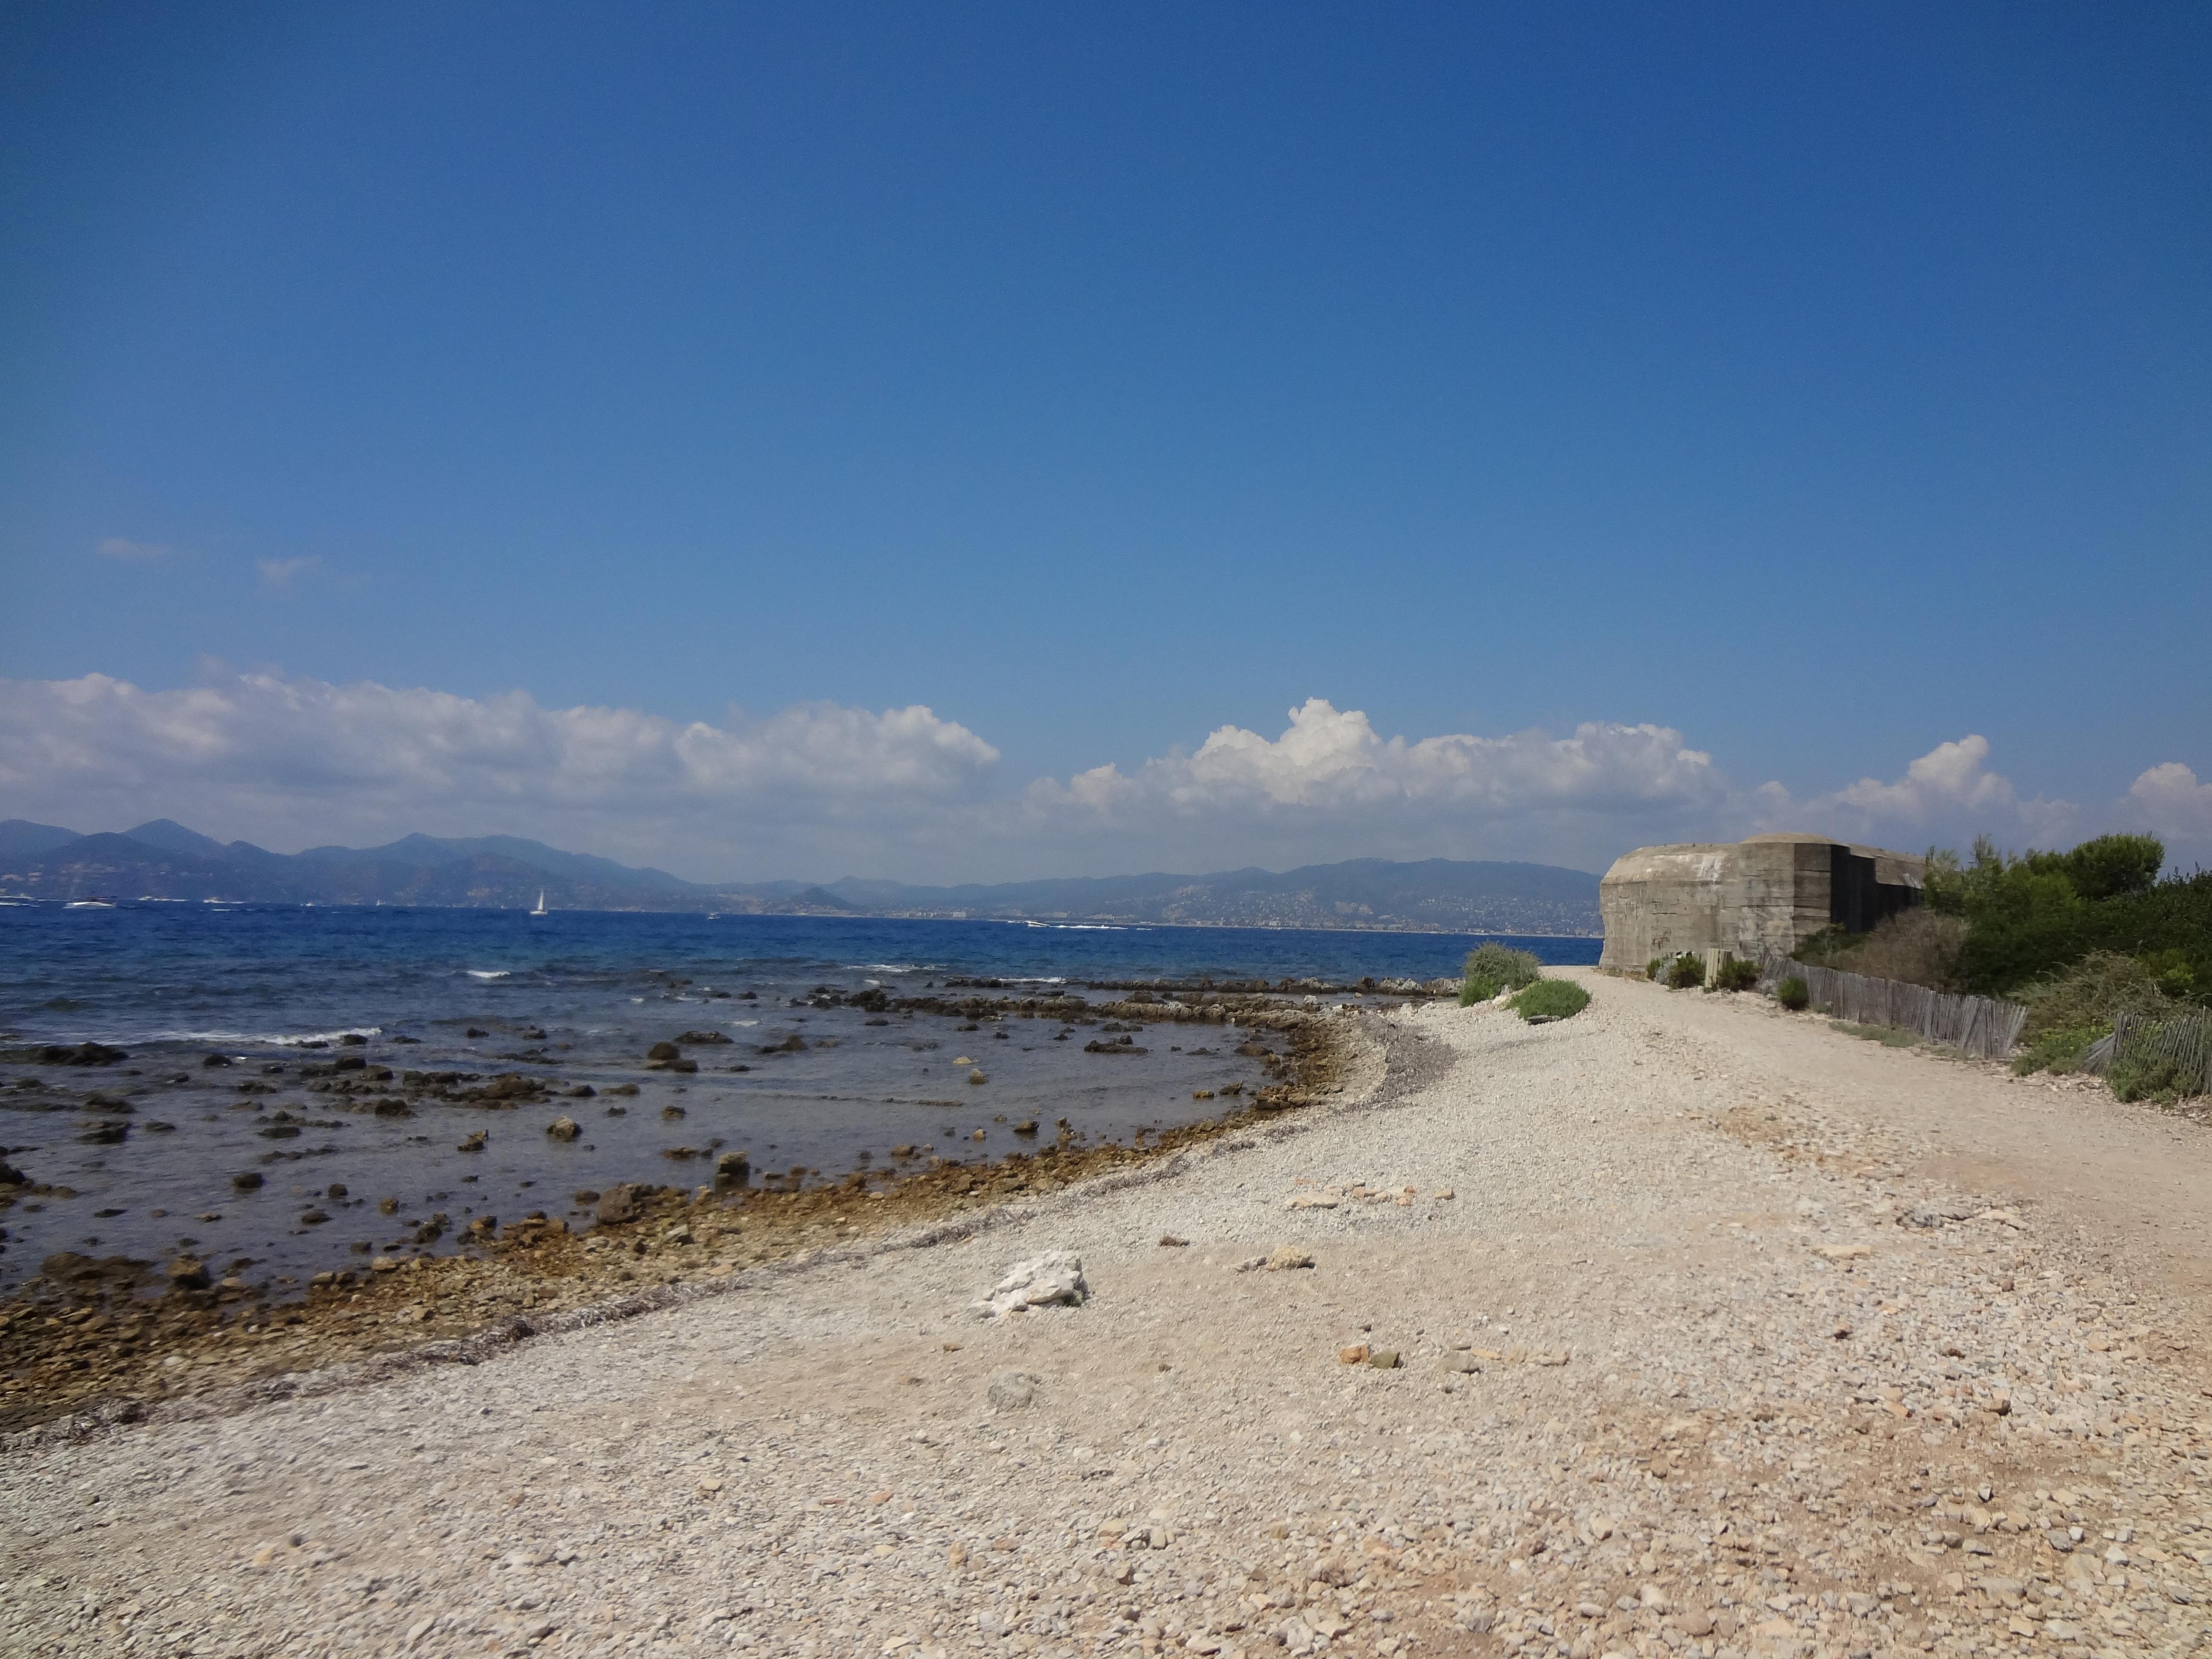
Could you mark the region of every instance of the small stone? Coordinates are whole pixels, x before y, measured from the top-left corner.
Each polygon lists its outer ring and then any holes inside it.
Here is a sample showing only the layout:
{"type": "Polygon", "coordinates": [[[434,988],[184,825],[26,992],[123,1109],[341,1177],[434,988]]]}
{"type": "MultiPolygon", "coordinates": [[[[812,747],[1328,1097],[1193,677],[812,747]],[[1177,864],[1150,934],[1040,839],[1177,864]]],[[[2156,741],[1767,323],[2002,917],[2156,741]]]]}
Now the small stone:
{"type": "Polygon", "coordinates": [[[550,1138],[565,1142],[575,1140],[580,1133],[580,1127],[572,1118],[563,1115],[557,1118],[547,1127],[545,1133],[550,1138]]]}
{"type": "Polygon", "coordinates": [[[987,1398],[992,1406],[1000,1409],[1018,1409],[1030,1405],[1035,1399],[1036,1386],[1041,1380],[1033,1374],[1014,1370],[1005,1370],[993,1374],[987,1387],[987,1398]]]}
{"type": "Polygon", "coordinates": [[[1664,1613],[1671,1605],[1670,1600],[1663,1588],[1656,1583],[1647,1581],[1639,1587],[1638,1600],[1644,1608],[1664,1613]]]}
{"type": "Polygon", "coordinates": [[[1370,1351],[1365,1344],[1353,1344],[1339,1347],[1337,1357],[1341,1364],[1359,1364],[1368,1360],[1370,1351]]]}
{"type": "Polygon", "coordinates": [[[1316,1261],[1310,1253],[1288,1246],[1281,1246],[1271,1252],[1265,1261],[1265,1268],[1269,1271],[1280,1271],[1313,1268],[1316,1261]]]}
{"type": "Polygon", "coordinates": [[[1401,1365],[1401,1356],[1397,1350],[1376,1349],[1367,1353],[1365,1362],[1370,1368],[1383,1370],[1398,1369],[1401,1365]]]}
{"type": "Polygon", "coordinates": [[[1163,1234],[1158,1242],[1160,1247],[1173,1248],[1185,1248],[1189,1244],[1189,1240],[1170,1234],[1163,1234]]]}

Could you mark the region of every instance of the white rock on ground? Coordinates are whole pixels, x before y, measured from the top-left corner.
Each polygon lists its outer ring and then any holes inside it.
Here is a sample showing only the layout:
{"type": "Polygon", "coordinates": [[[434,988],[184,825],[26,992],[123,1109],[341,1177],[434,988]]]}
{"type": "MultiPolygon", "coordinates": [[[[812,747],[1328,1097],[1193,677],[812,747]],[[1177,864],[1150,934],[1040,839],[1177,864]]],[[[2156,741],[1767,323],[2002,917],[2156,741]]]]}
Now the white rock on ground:
{"type": "Polygon", "coordinates": [[[2202,1130],[2100,1095],[1866,1042],[1754,1002],[1583,976],[1595,1000],[1581,1017],[1539,1029],[1482,1007],[1408,1010],[1389,1026],[1394,1074],[1372,1100],[1265,1128],[1154,1181],[1113,1182],[1024,1207],[967,1239],[752,1275],[732,1294],[343,1392],[15,1450],[0,1463],[0,1652],[13,1655],[1154,1654],[1848,1659],[1852,1655],[2175,1655],[2205,1652],[2212,1594],[2204,1212],[2212,1163],[2202,1130]],[[1074,1243],[1102,1286],[1081,1309],[974,1326],[966,1305],[996,1261],[1074,1243]],[[1026,1408],[994,1408],[988,1382],[1009,1370],[1036,1379],[1026,1408]],[[1279,1245],[1310,1252],[1311,1271],[1236,1273],[1279,1245]],[[1340,1346],[1399,1350],[1402,1370],[1339,1365],[1340,1346]],[[1311,1187],[1348,1194],[1336,1208],[1285,1212],[1282,1194],[1311,1187]]]}
{"type": "Polygon", "coordinates": [[[1069,1251],[1055,1250],[1011,1266],[987,1298],[973,1304],[975,1310],[986,1317],[1001,1317],[1048,1306],[1079,1306],[1090,1294],[1079,1257],[1069,1251]]]}

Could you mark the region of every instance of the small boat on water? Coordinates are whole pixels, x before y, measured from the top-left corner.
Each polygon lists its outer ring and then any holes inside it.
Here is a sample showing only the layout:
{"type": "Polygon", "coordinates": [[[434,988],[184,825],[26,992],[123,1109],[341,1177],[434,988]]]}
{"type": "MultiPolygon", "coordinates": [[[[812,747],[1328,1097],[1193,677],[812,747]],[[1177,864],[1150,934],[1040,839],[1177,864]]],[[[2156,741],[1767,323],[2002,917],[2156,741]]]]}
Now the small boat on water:
{"type": "Polygon", "coordinates": [[[546,907],[544,890],[541,890],[536,908],[528,913],[532,917],[544,917],[549,915],[550,912],[546,907]]]}

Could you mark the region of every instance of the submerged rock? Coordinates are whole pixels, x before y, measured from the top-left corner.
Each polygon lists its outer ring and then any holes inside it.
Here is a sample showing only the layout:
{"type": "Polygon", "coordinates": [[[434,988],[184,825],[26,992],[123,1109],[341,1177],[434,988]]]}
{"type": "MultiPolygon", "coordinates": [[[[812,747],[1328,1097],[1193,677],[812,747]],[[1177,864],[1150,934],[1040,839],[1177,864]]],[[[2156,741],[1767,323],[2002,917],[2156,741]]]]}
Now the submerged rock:
{"type": "Polygon", "coordinates": [[[577,1139],[580,1133],[580,1127],[571,1118],[562,1115],[553,1121],[546,1129],[547,1135],[557,1140],[572,1141],[577,1139]]]}

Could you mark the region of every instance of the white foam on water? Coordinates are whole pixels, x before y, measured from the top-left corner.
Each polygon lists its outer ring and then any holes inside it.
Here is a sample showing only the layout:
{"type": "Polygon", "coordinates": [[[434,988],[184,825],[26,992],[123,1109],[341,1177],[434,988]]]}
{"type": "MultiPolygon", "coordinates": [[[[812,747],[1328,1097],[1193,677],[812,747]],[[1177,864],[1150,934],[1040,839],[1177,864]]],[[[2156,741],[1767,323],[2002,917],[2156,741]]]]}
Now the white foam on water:
{"type": "Polygon", "coordinates": [[[370,1026],[302,1034],[265,1033],[210,1030],[169,1030],[155,1032],[146,1040],[182,1042],[207,1044],[234,1043],[263,1046],[299,1046],[312,1043],[331,1044],[347,1036],[374,1036],[382,1034],[382,1027],[370,1026]]]}
{"type": "Polygon", "coordinates": [[[757,1026],[761,1022],[757,1019],[744,1019],[740,1020],[732,1020],[728,1023],[734,1028],[745,1028],[757,1026]]]}
{"type": "Polygon", "coordinates": [[[482,981],[495,981],[510,976],[511,970],[465,969],[466,975],[482,981]]]}

